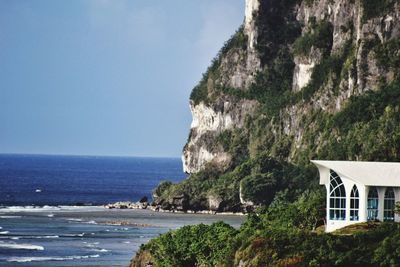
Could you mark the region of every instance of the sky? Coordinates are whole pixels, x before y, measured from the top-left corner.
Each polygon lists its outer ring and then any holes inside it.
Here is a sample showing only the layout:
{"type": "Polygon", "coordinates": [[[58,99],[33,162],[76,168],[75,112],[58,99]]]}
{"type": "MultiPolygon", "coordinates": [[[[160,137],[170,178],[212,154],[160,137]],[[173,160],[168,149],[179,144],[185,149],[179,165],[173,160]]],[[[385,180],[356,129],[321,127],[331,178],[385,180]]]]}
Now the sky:
{"type": "Polygon", "coordinates": [[[0,0],[0,153],[133,156],[179,157],[189,134],[191,118],[189,103],[190,93],[217,52],[244,20],[244,0],[79,0],[71,1],[37,0],[0,0]]]}

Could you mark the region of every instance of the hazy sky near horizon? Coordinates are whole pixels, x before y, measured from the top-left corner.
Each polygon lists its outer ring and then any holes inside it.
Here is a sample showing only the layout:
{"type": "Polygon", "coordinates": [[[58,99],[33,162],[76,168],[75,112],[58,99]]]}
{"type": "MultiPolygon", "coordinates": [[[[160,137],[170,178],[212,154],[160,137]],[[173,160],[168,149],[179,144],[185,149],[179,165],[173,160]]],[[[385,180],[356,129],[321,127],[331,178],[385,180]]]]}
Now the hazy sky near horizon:
{"type": "Polygon", "coordinates": [[[65,1],[41,0],[0,0],[0,153],[28,153],[51,154],[143,156],[179,156],[188,136],[191,119],[190,111],[188,106],[190,93],[213,58],[224,43],[242,23],[244,15],[244,0],[87,0],[65,1]]]}

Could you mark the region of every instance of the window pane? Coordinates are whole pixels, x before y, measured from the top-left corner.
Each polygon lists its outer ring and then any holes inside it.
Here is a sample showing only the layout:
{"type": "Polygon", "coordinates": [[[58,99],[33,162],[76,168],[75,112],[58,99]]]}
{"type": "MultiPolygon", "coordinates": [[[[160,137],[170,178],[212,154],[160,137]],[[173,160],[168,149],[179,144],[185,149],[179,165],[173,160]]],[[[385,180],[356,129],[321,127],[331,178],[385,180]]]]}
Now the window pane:
{"type": "Polygon", "coordinates": [[[329,218],[332,220],[344,220],[346,211],[345,213],[346,201],[345,196],[346,196],[345,192],[345,188],[343,183],[341,179],[336,173],[331,170],[330,175],[330,185],[329,212],[329,218]]]}

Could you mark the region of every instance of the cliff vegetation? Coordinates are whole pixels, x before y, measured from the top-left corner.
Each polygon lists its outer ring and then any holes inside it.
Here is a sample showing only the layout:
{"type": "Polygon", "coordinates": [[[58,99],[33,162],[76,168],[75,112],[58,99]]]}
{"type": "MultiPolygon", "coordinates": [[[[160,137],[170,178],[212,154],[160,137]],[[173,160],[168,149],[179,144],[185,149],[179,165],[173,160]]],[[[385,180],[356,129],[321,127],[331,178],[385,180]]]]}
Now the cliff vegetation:
{"type": "Polygon", "coordinates": [[[238,231],[223,224],[187,227],[161,236],[142,247],[139,255],[148,252],[156,266],[398,266],[400,255],[395,248],[400,232],[398,225],[385,223],[360,226],[364,231],[355,231],[350,234],[324,234],[317,230],[324,226],[325,189],[318,185],[317,169],[310,164],[310,159],[345,160],[400,161],[400,2],[396,0],[302,0],[247,0],[245,22],[221,50],[192,92],[190,101],[193,120],[188,140],[183,152],[184,169],[191,175],[179,184],[163,183],[154,191],[154,204],[166,209],[184,210],[254,211],[238,231]]]}

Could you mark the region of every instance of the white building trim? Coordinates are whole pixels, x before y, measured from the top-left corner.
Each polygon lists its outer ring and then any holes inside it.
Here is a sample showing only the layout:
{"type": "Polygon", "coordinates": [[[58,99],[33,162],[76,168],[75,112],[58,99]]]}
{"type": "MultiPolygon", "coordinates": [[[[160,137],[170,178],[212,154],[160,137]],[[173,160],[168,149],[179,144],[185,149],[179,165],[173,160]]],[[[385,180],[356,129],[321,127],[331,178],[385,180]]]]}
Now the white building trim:
{"type": "MultiPolygon", "coordinates": [[[[327,161],[311,160],[318,168],[320,176],[320,184],[325,186],[327,193],[327,220],[326,231],[329,232],[355,223],[366,222],[368,219],[368,195],[371,189],[376,188],[378,193],[377,220],[384,221],[385,193],[388,188],[393,188],[395,196],[395,202],[400,201],[400,163],[368,162],[344,161],[327,161]],[[330,194],[331,190],[331,180],[333,180],[331,173],[336,173],[340,178],[343,184],[345,191],[345,216],[338,216],[338,212],[335,213],[333,210],[338,210],[330,202],[338,201],[330,194]],[[354,185],[357,187],[359,195],[358,216],[358,220],[351,217],[351,204],[350,197],[354,185]]],[[[371,200],[369,205],[375,209],[375,202],[371,200]]],[[[400,222],[400,217],[396,214],[393,219],[400,222]]]]}

